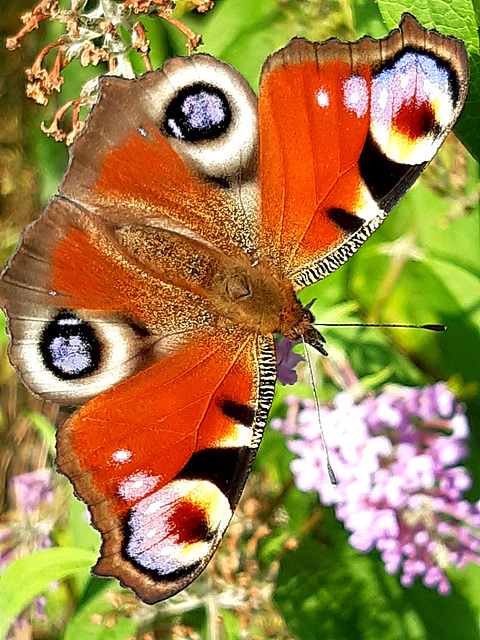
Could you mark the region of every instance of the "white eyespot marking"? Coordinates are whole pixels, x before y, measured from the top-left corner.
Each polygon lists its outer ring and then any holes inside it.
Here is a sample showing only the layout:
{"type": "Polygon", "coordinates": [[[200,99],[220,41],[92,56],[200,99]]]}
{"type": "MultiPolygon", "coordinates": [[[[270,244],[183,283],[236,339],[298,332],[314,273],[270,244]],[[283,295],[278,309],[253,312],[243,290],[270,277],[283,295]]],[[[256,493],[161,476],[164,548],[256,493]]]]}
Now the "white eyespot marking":
{"type": "Polygon", "coordinates": [[[154,476],[150,476],[144,472],[140,472],[131,476],[130,476],[125,480],[121,482],[118,489],[118,493],[127,501],[134,501],[143,497],[154,489],[158,483],[158,478],[154,476]]]}
{"type": "Polygon", "coordinates": [[[424,78],[423,83],[423,90],[425,94],[428,98],[434,98],[435,96],[435,88],[433,84],[428,78],[424,78]]]}
{"type": "Polygon", "coordinates": [[[113,462],[122,463],[124,463],[131,459],[132,455],[132,452],[128,450],[124,449],[121,449],[116,451],[112,454],[112,458],[111,458],[113,462]]]}
{"type": "Polygon", "coordinates": [[[50,290],[49,293],[50,296],[54,296],[53,297],[58,295],[58,293],[56,291],[52,290],[50,290]]]}
{"type": "Polygon", "coordinates": [[[152,502],[146,507],[144,511],[145,515],[151,515],[157,513],[162,508],[163,504],[160,500],[159,500],[152,502]]]}
{"type": "Polygon", "coordinates": [[[388,90],[385,86],[384,88],[382,88],[379,94],[378,101],[378,108],[383,111],[384,111],[388,103],[389,98],[389,94],[388,90]]]}
{"type": "Polygon", "coordinates": [[[451,93],[449,71],[435,59],[424,53],[407,51],[392,66],[388,65],[372,79],[371,96],[371,134],[382,151],[390,159],[403,164],[417,164],[431,160],[444,138],[437,132],[449,125],[455,107],[451,93]],[[409,114],[407,119],[404,114],[409,114]]]}
{"type": "Polygon", "coordinates": [[[185,137],[184,136],[181,129],[173,118],[171,118],[166,121],[177,139],[182,139],[185,137]]]}
{"type": "Polygon", "coordinates": [[[84,323],[78,318],[74,317],[73,317],[68,317],[64,318],[59,318],[57,322],[60,326],[71,326],[80,325],[84,323]]]}
{"type": "Polygon", "coordinates": [[[147,138],[148,136],[147,131],[142,127],[138,127],[137,131],[142,137],[147,138]]]}
{"type": "Polygon", "coordinates": [[[368,88],[366,80],[362,77],[358,76],[352,76],[343,83],[343,101],[346,108],[355,113],[360,118],[366,114],[368,109],[368,102],[369,98],[368,93],[368,88]]]}
{"type": "Polygon", "coordinates": [[[329,106],[330,102],[328,93],[322,88],[320,88],[317,92],[316,94],[316,98],[317,102],[320,107],[325,108],[329,106]]]}
{"type": "Polygon", "coordinates": [[[199,93],[187,96],[182,104],[181,109],[184,114],[188,118],[190,126],[195,129],[207,128],[223,122],[226,116],[224,107],[221,98],[215,94],[211,94],[206,91],[200,91],[199,93]]]}
{"type": "Polygon", "coordinates": [[[71,374],[79,374],[91,365],[91,356],[88,344],[79,336],[73,336],[69,338],[55,337],[50,343],[49,348],[52,355],[52,362],[56,368],[66,375],[71,374]]]}
{"type": "Polygon", "coordinates": [[[232,512],[226,496],[214,485],[208,481],[190,480],[178,480],[170,483],[134,505],[130,513],[129,520],[130,535],[126,550],[129,556],[145,568],[156,571],[162,576],[179,570],[185,571],[188,567],[203,561],[211,555],[213,547],[225,530],[232,516],[232,512]]]}

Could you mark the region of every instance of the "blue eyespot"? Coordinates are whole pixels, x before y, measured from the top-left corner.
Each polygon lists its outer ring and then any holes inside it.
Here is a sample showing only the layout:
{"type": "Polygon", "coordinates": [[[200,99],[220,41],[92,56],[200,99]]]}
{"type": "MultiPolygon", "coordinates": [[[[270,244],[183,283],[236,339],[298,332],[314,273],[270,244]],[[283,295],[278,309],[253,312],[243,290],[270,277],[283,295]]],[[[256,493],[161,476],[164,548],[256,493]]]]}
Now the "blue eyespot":
{"type": "Polygon", "coordinates": [[[166,109],[164,128],[168,134],[180,140],[191,142],[217,138],[227,130],[230,124],[232,117],[230,106],[224,94],[219,89],[200,83],[198,83],[181,89],[166,109]]]}
{"type": "Polygon", "coordinates": [[[91,325],[67,311],[60,311],[54,319],[47,325],[42,334],[40,342],[40,351],[46,368],[59,378],[65,380],[84,378],[97,370],[100,364],[101,356],[101,346],[91,325]]]}

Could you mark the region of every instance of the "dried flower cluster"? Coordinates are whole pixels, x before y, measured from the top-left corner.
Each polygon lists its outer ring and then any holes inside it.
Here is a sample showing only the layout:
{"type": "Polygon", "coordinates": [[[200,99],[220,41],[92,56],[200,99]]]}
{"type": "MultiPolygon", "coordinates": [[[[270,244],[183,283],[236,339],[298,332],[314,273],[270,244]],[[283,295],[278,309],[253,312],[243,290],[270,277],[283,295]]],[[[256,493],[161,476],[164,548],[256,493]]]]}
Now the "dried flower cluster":
{"type": "MultiPolygon", "coordinates": [[[[135,51],[142,57],[147,71],[153,70],[149,55],[150,48],[143,25],[138,20],[139,15],[161,17],[182,31],[187,39],[186,47],[190,53],[197,47],[201,37],[172,15],[175,3],[171,0],[104,0],[92,9],[88,9],[87,0],[70,0],[70,8],[61,8],[59,0],[41,0],[32,10],[21,17],[24,27],[14,36],[6,39],[6,47],[11,50],[18,48],[23,37],[38,27],[42,21],[48,20],[64,24],[66,33],[43,48],[36,58],[31,68],[25,70],[28,82],[26,94],[40,104],[46,106],[49,97],[54,91],[60,92],[64,79],[60,73],[72,60],[79,60],[82,66],[97,65],[101,62],[108,64],[108,73],[127,78],[136,77],[129,58],[130,51],[135,51]],[[48,71],[44,66],[45,57],[53,50],[57,51],[52,68],[48,71]]],[[[91,106],[95,101],[98,85],[98,77],[82,86],[79,98],[69,101],[58,110],[49,128],[42,125],[42,131],[58,140],[66,140],[69,145],[85,124],[80,119],[80,108],[91,106]],[[68,135],[60,129],[59,121],[72,107],[72,130],[68,135]]],[[[205,12],[213,7],[214,2],[210,0],[189,0],[198,12],[205,12]]]]}
{"type": "Polygon", "coordinates": [[[409,587],[420,575],[426,587],[435,588],[442,594],[448,594],[451,587],[445,572],[449,564],[461,568],[471,561],[480,563],[480,502],[473,504],[463,498],[463,493],[471,487],[471,479],[465,468],[455,465],[466,456],[469,429],[463,406],[457,404],[453,395],[442,382],[422,389],[397,387],[356,403],[350,394],[343,392],[337,395],[331,408],[322,408],[321,419],[329,444],[329,451],[339,483],[336,487],[330,483],[325,466],[324,455],[318,431],[318,420],[312,403],[294,398],[290,399],[287,419],[272,421],[272,427],[280,429],[289,437],[288,448],[299,457],[290,464],[296,484],[301,491],[317,491],[323,504],[335,506],[336,515],[352,533],[348,541],[358,551],[367,552],[376,547],[380,553],[388,573],[402,572],[401,583],[409,587]]]}

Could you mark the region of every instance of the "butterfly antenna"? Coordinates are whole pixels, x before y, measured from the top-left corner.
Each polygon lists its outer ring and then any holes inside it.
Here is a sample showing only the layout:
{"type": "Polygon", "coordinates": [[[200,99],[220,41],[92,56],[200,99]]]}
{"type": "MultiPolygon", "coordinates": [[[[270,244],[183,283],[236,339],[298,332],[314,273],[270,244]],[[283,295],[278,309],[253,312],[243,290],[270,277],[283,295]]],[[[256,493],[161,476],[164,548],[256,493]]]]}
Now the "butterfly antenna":
{"type": "Polygon", "coordinates": [[[302,340],[305,356],[307,362],[309,374],[317,416],[322,444],[325,452],[326,461],[326,465],[330,481],[333,485],[337,485],[338,482],[332,467],[324,433],[322,426],[320,412],[320,408],[316,391],[312,365],[310,357],[308,353],[304,337],[302,334],[302,340]]]}
{"type": "Polygon", "coordinates": [[[446,331],[447,327],[443,325],[433,324],[414,325],[400,324],[385,324],[375,323],[371,324],[367,323],[314,323],[314,326],[331,327],[354,327],[359,326],[359,327],[382,328],[396,328],[419,329],[440,332],[446,331]]]}

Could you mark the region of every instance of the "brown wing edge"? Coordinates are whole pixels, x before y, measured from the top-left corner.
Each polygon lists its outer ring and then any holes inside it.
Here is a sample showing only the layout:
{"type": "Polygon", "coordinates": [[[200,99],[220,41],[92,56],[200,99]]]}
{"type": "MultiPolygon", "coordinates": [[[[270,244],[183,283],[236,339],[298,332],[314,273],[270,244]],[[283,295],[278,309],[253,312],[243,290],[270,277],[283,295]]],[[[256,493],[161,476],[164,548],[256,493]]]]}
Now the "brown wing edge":
{"type": "Polygon", "coordinates": [[[323,42],[311,42],[302,38],[294,38],[284,47],[268,57],[262,67],[260,79],[260,86],[262,76],[272,71],[276,68],[290,63],[297,64],[305,60],[316,59],[318,66],[331,58],[333,53],[336,59],[342,59],[352,64],[353,69],[367,60],[371,62],[371,57],[378,58],[378,50],[380,46],[381,56],[376,66],[380,67],[400,50],[409,46],[416,46],[425,51],[433,53],[450,65],[461,82],[461,94],[465,99],[468,88],[469,72],[468,56],[463,41],[453,36],[444,35],[433,29],[425,29],[411,13],[403,13],[398,27],[390,31],[384,38],[376,39],[370,36],[364,36],[353,42],[346,42],[335,38],[331,38],[323,42]],[[455,42],[455,48],[452,56],[452,46],[455,42]]]}

